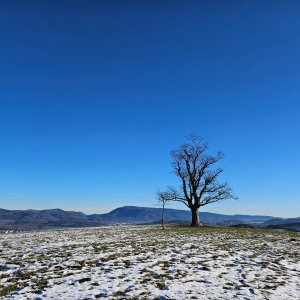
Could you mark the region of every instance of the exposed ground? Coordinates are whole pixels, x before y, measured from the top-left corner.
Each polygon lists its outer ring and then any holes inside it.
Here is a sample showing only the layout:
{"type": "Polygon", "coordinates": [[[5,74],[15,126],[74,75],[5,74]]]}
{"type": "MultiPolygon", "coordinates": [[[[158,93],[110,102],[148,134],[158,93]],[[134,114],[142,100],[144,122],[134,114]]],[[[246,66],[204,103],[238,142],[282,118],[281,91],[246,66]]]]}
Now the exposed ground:
{"type": "Polygon", "coordinates": [[[135,299],[300,299],[300,233],[248,229],[226,228],[202,228],[196,229],[177,227],[169,227],[164,233],[159,227],[143,226],[130,226],[126,227],[109,227],[0,235],[0,299],[7,299],[135,299]]]}

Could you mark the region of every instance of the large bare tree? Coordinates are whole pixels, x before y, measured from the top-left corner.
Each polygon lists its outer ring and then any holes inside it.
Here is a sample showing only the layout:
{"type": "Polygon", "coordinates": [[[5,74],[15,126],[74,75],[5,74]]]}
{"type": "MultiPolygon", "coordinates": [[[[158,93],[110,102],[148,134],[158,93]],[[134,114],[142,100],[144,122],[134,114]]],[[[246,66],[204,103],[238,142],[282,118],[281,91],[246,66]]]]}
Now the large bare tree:
{"type": "Polygon", "coordinates": [[[236,197],[227,183],[219,183],[217,180],[223,171],[223,168],[214,168],[215,164],[225,157],[220,151],[215,156],[207,154],[208,146],[207,142],[201,137],[194,135],[189,135],[188,137],[189,143],[183,144],[171,151],[172,161],[172,166],[176,175],[180,178],[180,190],[170,186],[166,191],[160,192],[161,197],[170,201],[175,201],[184,203],[191,211],[192,215],[192,219],[191,226],[200,226],[199,211],[200,207],[227,199],[231,198],[238,199],[236,197]]]}

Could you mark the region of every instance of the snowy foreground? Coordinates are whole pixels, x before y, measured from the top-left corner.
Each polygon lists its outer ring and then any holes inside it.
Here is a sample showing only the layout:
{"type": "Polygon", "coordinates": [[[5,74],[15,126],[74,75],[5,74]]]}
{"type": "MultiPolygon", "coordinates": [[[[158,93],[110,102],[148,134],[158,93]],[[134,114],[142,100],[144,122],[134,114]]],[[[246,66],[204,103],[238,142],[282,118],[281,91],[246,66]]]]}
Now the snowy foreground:
{"type": "Polygon", "coordinates": [[[198,229],[170,227],[164,232],[158,227],[146,226],[125,226],[24,233],[18,234],[0,234],[0,291],[1,299],[121,299],[300,299],[300,235],[296,233],[228,228],[202,228],[198,229]]]}

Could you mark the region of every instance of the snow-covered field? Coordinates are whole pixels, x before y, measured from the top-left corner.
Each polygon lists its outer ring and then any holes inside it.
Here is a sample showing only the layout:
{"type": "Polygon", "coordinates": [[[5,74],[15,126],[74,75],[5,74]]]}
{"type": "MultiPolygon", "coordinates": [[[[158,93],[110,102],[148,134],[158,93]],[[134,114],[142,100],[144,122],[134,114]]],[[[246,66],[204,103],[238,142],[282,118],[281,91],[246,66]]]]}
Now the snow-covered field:
{"type": "Polygon", "coordinates": [[[121,299],[300,299],[300,235],[296,233],[227,228],[202,228],[198,229],[171,227],[164,232],[158,227],[146,226],[124,226],[23,233],[17,234],[0,234],[0,291],[1,299],[121,299]]]}

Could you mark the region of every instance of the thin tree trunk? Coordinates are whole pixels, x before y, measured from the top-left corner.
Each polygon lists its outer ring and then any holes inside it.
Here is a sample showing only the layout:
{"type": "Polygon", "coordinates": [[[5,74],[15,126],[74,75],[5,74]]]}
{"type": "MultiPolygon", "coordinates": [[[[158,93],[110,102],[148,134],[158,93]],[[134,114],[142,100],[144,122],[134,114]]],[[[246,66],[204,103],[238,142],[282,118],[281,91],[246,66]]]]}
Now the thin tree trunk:
{"type": "Polygon", "coordinates": [[[191,226],[195,226],[194,227],[200,226],[199,213],[199,209],[200,208],[194,207],[191,208],[192,216],[192,221],[191,226]]]}
{"type": "Polygon", "coordinates": [[[163,200],[162,214],[162,229],[164,230],[165,229],[164,220],[164,216],[165,204],[163,200]]]}

